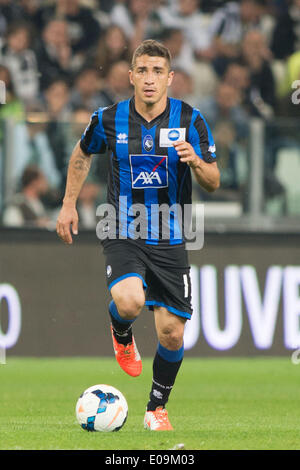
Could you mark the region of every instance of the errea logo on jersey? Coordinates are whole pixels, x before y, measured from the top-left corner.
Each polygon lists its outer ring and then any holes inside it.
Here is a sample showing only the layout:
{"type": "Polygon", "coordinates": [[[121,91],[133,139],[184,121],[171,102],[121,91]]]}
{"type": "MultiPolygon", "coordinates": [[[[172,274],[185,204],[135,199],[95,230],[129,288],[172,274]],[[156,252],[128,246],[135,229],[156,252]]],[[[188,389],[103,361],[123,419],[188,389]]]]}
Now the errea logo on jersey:
{"type": "Polygon", "coordinates": [[[120,144],[128,144],[128,137],[126,133],[119,133],[117,136],[117,143],[120,144]]]}
{"type": "Polygon", "coordinates": [[[168,157],[160,155],[146,155],[130,155],[131,176],[132,180],[132,188],[136,189],[157,188],[162,188],[168,186],[168,173],[167,169],[168,157]]]}

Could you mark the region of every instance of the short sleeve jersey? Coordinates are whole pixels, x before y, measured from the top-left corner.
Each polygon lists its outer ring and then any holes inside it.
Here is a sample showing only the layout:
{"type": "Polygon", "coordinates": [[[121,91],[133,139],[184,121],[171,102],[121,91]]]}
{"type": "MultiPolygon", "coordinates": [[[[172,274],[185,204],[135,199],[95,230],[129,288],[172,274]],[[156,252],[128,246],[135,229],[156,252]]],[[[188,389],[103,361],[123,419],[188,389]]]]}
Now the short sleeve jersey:
{"type": "Polygon", "coordinates": [[[166,222],[159,208],[164,207],[170,208],[169,217],[167,221],[169,236],[167,243],[172,244],[184,243],[184,210],[192,204],[192,184],[190,167],[181,161],[173,145],[178,139],[190,142],[199,158],[210,164],[216,160],[214,140],[208,125],[199,110],[180,100],[168,97],[166,109],[151,122],[147,121],[135,110],[134,97],[105,108],[99,108],[91,117],[90,122],[81,138],[80,146],[86,154],[100,154],[108,151],[110,160],[107,191],[107,202],[115,208],[120,233],[130,237],[130,224],[134,220],[133,211],[139,205],[144,208],[147,225],[145,243],[152,244],[166,243],[163,230],[166,222]]]}

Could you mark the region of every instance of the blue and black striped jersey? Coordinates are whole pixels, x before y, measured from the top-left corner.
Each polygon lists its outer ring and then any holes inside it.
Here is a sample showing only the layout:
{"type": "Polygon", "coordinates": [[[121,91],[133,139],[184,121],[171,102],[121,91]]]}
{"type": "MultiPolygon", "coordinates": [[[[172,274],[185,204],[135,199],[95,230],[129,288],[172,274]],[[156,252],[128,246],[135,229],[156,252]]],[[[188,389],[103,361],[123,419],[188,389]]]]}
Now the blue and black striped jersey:
{"type": "MultiPolygon", "coordinates": [[[[83,151],[87,154],[93,154],[104,153],[107,149],[110,154],[110,161],[107,192],[107,202],[114,206],[123,231],[130,237],[129,225],[133,219],[129,208],[136,204],[142,204],[146,207],[148,216],[148,232],[145,242],[151,244],[158,244],[162,242],[162,227],[163,221],[158,217],[151,215],[151,208],[166,204],[170,207],[177,204],[184,210],[184,205],[191,205],[192,187],[190,167],[185,163],[181,162],[173,144],[176,140],[184,140],[190,143],[199,157],[208,163],[216,161],[214,141],[209,127],[200,112],[183,101],[172,98],[168,98],[166,110],[149,123],[135,110],[134,97],[105,108],[99,108],[92,116],[89,124],[82,136],[80,144],[83,151]]],[[[177,244],[185,242],[181,223],[182,218],[177,218],[176,210],[170,212],[169,227],[170,237],[167,244],[177,244]]]]}

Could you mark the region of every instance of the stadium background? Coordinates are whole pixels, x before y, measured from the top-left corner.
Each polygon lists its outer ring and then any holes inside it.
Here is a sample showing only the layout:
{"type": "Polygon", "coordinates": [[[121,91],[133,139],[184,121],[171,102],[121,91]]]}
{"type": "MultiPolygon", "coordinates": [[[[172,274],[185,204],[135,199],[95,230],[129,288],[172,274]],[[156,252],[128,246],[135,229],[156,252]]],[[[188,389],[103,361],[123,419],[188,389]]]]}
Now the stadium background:
{"type": "MultiPolygon", "coordinates": [[[[300,346],[300,246],[299,242],[300,188],[299,86],[300,82],[300,2],[279,0],[256,2],[245,0],[238,2],[185,0],[73,1],[0,0],[0,78],[1,82],[0,133],[0,308],[0,345],[12,356],[112,356],[106,309],[108,298],[105,284],[103,256],[95,231],[96,222],[95,207],[105,199],[107,160],[104,156],[94,158],[93,169],[80,195],[78,206],[80,218],[79,234],[73,246],[67,248],[57,239],[54,228],[63,193],[68,159],[72,148],[84,129],[93,110],[132,95],[127,74],[131,52],[142,39],[151,37],[159,39],[171,49],[176,75],[169,95],[182,99],[199,108],[211,126],[215,138],[222,177],[220,190],[210,195],[194,187],[194,202],[205,202],[205,237],[203,250],[190,252],[193,277],[193,298],[195,314],[186,336],[186,356],[219,356],[288,355],[300,346]]],[[[156,346],[152,317],[146,309],[135,326],[142,355],[152,356],[156,346]]]]}

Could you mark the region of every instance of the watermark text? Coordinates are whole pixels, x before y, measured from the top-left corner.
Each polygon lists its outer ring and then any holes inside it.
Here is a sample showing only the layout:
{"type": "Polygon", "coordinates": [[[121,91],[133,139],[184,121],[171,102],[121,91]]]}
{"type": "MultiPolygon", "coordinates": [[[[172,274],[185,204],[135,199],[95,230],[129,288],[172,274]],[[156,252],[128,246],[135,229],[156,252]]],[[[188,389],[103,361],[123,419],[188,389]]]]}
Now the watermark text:
{"type": "Polygon", "coordinates": [[[187,250],[199,250],[203,247],[204,241],[204,205],[200,203],[194,204],[186,204],[182,205],[175,203],[170,206],[165,203],[160,204],[154,203],[147,205],[140,203],[129,205],[128,200],[126,196],[120,196],[118,208],[108,203],[102,204],[97,207],[96,216],[101,218],[97,224],[96,229],[97,236],[100,240],[111,239],[129,239],[136,240],[140,239],[150,242],[168,241],[172,244],[181,241],[185,241],[187,250]]]}

